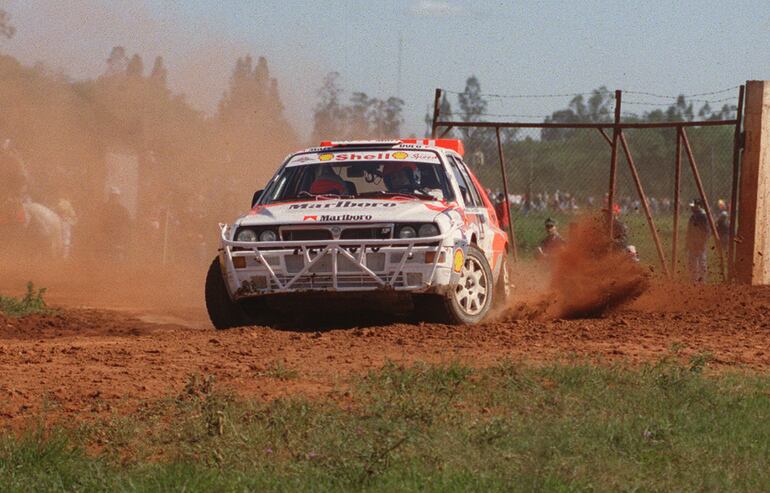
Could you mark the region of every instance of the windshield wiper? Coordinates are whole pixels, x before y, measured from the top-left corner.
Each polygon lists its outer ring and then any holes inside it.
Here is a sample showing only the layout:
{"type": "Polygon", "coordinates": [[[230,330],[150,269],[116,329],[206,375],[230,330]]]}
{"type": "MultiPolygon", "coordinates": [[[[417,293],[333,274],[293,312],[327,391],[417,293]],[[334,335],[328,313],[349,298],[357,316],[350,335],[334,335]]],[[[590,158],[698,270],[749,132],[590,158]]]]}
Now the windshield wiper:
{"type": "Polygon", "coordinates": [[[401,192],[379,191],[373,191],[371,192],[366,192],[358,194],[358,197],[378,195],[381,196],[391,196],[411,198],[418,198],[422,200],[429,200],[433,201],[438,200],[434,196],[421,192],[417,191],[413,192],[401,192]]]}
{"type": "Polygon", "coordinates": [[[302,191],[297,194],[296,198],[305,197],[316,199],[322,199],[326,200],[333,199],[345,198],[349,199],[355,197],[352,195],[348,195],[326,194],[314,194],[306,191],[302,191]]]}

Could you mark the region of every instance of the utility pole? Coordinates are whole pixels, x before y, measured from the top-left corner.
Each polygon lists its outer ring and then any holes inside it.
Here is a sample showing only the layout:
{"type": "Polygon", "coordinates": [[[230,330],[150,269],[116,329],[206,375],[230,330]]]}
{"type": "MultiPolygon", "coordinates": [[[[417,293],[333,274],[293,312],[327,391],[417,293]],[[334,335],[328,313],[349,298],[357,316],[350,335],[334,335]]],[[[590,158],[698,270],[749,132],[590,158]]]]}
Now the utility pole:
{"type": "Polygon", "coordinates": [[[403,42],[403,38],[400,32],[399,34],[398,50],[397,71],[397,79],[396,96],[401,98],[401,91],[402,69],[402,60],[403,42]]]}

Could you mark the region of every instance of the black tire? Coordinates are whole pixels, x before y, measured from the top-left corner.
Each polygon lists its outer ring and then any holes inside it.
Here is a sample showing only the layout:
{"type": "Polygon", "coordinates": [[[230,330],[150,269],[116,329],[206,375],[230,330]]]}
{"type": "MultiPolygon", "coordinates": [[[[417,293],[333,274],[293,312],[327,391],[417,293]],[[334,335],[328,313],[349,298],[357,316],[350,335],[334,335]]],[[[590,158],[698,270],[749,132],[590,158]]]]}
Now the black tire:
{"type": "Polygon", "coordinates": [[[219,330],[242,326],[249,325],[249,319],[241,306],[236,302],[231,299],[226,286],[222,272],[219,259],[217,256],[210,265],[206,278],[205,287],[205,300],[208,313],[210,319],[215,328],[219,330]]]}
{"type": "Polygon", "coordinates": [[[494,303],[494,286],[492,272],[484,254],[478,247],[472,245],[468,248],[461,276],[461,280],[443,296],[430,295],[416,296],[414,301],[417,316],[422,319],[456,325],[480,323],[486,316],[494,303]],[[480,272],[480,280],[467,278],[471,264],[474,272],[480,272]],[[483,288],[483,301],[478,299],[482,294],[478,287],[483,288]],[[476,299],[480,303],[472,304],[471,299],[476,299]],[[470,290],[470,295],[463,297],[470,290]]]}

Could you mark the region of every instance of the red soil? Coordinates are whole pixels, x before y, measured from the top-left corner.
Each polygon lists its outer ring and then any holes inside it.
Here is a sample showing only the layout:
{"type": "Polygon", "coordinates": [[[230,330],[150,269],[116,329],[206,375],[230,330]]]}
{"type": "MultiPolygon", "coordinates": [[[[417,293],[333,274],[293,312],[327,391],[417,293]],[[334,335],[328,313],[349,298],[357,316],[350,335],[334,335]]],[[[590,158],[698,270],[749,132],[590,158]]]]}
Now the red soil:
{"type": "MultiPolygon", "coordinates": [[[[297,332],[259,327],[216,332],[202,320],[199,308],[186,313],[179,307],[169,307],[176,319],[164,316],[170,311],[149,310],[129,312],[63,307],[57,314],[16,319],[0,317],[0,428],[21,429],[45,412],[50,419],[85,420],[111,413],[131,412],[143,401],[180,393],[190,374],[214,375],[219,385],[245,397],[267,399],[296,394],[312,397],[344,394],[349,376],[379,367],[389,359],[401,363],[458,361],[480,368],[506,358],[538,364],[574,356],[600,362],[625,361],[633,364],[656,361],[677,347],[684,358],[700,353],[712,354],[711,368],[770,370],[770,287],[715,285],[697,287],[675,284],[657,284],[631,304],[594,319],[546,319],[542,317],[518,318],[509,310],[502,321],[462,327],[427,324],[396,324],[331,330],[322,332],[297,332]],[[271,367],[278,364],[297,373],[297,377],[285,381],[269,376],[271,367]],[[179,320],[193,323],[168,323],[179,320]]],[[[77,305],[60,297],[52,296],[61,304],[77,305]]]]}

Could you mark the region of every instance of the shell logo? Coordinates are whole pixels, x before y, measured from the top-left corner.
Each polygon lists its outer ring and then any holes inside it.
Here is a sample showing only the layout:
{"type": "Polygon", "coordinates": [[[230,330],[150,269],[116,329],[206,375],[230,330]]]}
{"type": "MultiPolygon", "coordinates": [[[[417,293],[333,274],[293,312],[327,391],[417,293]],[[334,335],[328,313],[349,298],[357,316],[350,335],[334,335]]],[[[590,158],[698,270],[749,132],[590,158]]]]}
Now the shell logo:
{"type": "Polygon", "coordinates": [[[454,253],[453,264],[453,268],[455,272],[461,272],[464,262],[464,255],[462,250],[458,248],[454,253]]]}
{"type": "Polygon", "coordinates": [[[402,151],[397,151],[393,153],[392,156],[395,159],[402,160],[407,158],[408,156],[408,154],[406,152],[402,151]]]}
{"type": "Polygon", "coordinates": [[[319,161],[325,162],[328,161],[332,160],[334,156],[332,153],[323,153],[325,154],[320,154],[318,157],[319,161]]]}

